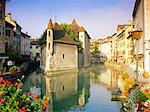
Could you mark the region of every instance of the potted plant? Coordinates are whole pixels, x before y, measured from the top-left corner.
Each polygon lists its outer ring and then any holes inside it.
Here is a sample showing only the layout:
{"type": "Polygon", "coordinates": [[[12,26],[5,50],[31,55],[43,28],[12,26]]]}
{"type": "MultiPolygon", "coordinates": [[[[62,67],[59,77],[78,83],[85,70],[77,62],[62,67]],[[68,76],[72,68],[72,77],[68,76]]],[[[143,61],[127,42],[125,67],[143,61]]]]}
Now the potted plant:
{"type": "Polygon", "coordinates": [[[9,73],[10,71],[12,75],[15,75],[17,72],[17,66],[12,66],[11,68],[10,66],[9,73]]]}

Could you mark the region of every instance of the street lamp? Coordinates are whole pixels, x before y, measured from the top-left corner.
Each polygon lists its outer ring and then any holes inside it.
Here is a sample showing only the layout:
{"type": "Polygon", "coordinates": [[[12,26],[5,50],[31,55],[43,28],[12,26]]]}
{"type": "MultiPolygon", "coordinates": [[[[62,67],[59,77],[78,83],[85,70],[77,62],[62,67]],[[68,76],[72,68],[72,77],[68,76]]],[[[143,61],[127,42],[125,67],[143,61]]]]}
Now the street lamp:
{"type": "Polygon", "coordinates": [[[136,42],[136,49],[137,47],[136,52],[136,81],[138,81],[138,55],[139,45],[139,41],[138,40],[141,39],[142,34],[142,30],[140,29],[134,29],[131,33],[134,40],[135,38],[136,42]]]}

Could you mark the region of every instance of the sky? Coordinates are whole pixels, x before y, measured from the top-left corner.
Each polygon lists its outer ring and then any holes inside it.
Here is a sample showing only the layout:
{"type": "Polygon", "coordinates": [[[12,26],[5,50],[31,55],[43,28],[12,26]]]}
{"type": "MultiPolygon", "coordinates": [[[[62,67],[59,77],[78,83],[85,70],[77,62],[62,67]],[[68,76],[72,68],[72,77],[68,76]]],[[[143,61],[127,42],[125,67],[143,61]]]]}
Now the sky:
{"type": "Polygon", "coordinates": [[[77,23],[81,26],[84,26],[90,36],[94,39],[103,38],[109,36],[110,36],[116,32],[117,25],[120,24],[124,24],[128,23],[129,20],[132,20],[132,14],[134,6],[135,0],[11,0],[6,6],[6,13],[11,11],[12,15],[12,18],[17,21],[18,24],[22,27],[22,31],[25,32],[29,32],[27,33],[33,37],[31,38],[39,38],[43,32],[47,27],[48,22],[50,18],[51,18],[53,22],[64,23],[71,23],[72,19],[76,19],[77,23]]]}

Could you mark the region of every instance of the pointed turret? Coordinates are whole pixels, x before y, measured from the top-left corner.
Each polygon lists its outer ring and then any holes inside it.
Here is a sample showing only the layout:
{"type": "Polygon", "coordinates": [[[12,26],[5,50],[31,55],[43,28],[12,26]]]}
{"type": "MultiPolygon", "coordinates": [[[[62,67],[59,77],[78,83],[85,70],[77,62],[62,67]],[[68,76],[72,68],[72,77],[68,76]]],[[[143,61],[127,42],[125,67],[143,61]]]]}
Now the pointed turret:
{"type": "Polygon", "coordinates": [[[48,29],[52,30],[53,28],[52,20],[50,18],[48,25],[48,29]]]}
{"type": "Polygon", "coordinates": [[[77,25],[77,23],[75,19],[73,19],[72,24],[73,25],[77,25]]]}

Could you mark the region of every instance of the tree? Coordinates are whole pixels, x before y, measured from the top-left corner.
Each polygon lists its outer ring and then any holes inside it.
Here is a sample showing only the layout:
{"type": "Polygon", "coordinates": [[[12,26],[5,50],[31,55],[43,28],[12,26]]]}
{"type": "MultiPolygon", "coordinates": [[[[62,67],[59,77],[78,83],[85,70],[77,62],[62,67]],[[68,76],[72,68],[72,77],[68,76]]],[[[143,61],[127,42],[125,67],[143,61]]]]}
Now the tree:
{"type": "Polygon", "coordinates": [[[83,52],[82,43],[79,39],[79,35],[73,31],[68,27],[66,23],[63,23],[60,25],[63,30],[76,42],[78,43],[78,52],[82,53],[83,52]]]}
{"type": "Polygon", "coordinates": [[[46,41],[47,31],[46,29],[41,36],[38,41],[39,44],[41,44],[46,41]]]}

